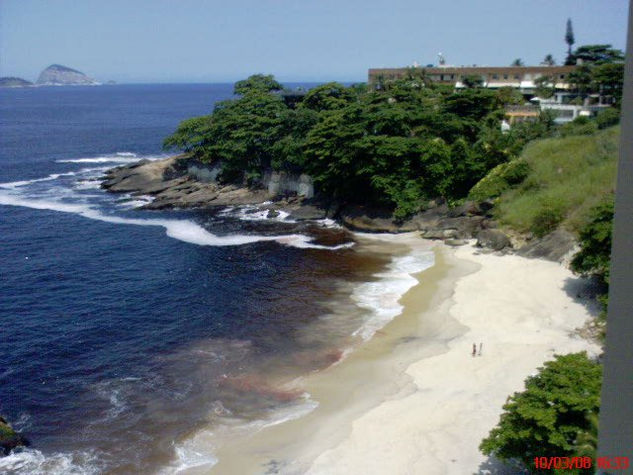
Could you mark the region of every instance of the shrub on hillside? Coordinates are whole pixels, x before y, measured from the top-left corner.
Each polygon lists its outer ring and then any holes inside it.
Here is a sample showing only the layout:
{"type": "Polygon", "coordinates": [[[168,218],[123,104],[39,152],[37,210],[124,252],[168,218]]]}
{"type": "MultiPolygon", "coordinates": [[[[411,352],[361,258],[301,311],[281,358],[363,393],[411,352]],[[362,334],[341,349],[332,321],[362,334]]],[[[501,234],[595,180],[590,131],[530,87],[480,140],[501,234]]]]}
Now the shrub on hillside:
{"type": "Polygon", "coordinates": [[[610,259],[611,252],[614,205],[613,196],[611,195],[591,211],[591,221],[580,231],[580,251],[576,254],[571,262],[571,267],[574,272],[583,275],[595,275],[606,285],[609,281],[610,259]]]}
{"type": "Polygon", "coordinates": [[[599,129],[603,129],[618,124],[620,120],[620,111],[614,108],[610,108],[602,111],[597,115],[596,119],[596,123],[599,129]]]}
{"type": "Polygon", "coordinates": [[[558,225],[562,222],[565,216],[564,209],[564,204],[550,200],[546,200],[540,204],[539,209],[532,219],[530,230],[538,237],[542,237],[555,230],[558,225]]]}
{"type": "Polygon", "coordinates": [[[494,168],[471,189],[468,198],[479,201],[496,197],[512,186],[519,184],[528,176],[530,168],[527,162],[522,159],[518,159],[498,165],[494,168]]]}
{"type": "Polygon", "coordinates": [[[560,135],[564,137],[576,135],[590,135],[598,131],[598,126],[596,122],[584,116],[580,116],[570,122],[565,124],[560,127],[560,135]]]}

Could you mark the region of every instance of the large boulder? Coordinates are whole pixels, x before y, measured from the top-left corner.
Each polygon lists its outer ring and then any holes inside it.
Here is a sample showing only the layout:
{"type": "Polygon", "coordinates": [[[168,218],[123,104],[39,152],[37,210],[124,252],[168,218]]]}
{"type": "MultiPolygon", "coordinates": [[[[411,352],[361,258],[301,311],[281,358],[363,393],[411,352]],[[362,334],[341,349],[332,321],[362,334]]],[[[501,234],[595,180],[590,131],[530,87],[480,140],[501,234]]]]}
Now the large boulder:
{"type": "Polygon", "coordinates": [[[419,229],[418,225],[412,220],[401,223],[394,221],[392,213],[387,210],[383,210],[361,206],[350,206],[345,207],[340,213],[341,220],[345,227],[352,230],[364,232],[388,232],[393,233],[414,231],[419,229]]]}
{"type": "Polygon", "coordinates": [[[517,254],[525,257],[534,258],[541,258],[557,262],[562,262],[566,256],[572,252],[576,246],[576,239],[574,235],[562,229],[558,229],[540,239],[533,239],[517,250],[517,254]]]}
{"type": "Polygon", "coordinates": [[[508,236],[502,232],[496,229],[483,229],[477,233],[477,241],[476,245],[479,247],[483,247],[492,249],[498,251],[511,247],[511,242],[508,236]]]}

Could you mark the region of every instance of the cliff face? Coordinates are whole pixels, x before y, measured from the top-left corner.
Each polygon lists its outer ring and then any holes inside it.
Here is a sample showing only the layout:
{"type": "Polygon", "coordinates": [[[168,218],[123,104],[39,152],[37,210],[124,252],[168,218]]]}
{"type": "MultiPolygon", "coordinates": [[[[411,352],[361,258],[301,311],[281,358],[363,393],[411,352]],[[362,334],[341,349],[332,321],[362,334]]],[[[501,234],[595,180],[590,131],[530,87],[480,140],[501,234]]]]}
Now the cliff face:
{"type": "Polygon", "coordinates": [[[0,87],[25,87],[34,85],[29,81],[25,80],[21,78],[13,77],[0,77],[0,87]]]}
{"type": "Polygon", "coordinates": [[[38,85],[99,85],[100,83],[82,73],[82,72],[57,64],[53,64],[41,72],[36,83],[38,85]]]}

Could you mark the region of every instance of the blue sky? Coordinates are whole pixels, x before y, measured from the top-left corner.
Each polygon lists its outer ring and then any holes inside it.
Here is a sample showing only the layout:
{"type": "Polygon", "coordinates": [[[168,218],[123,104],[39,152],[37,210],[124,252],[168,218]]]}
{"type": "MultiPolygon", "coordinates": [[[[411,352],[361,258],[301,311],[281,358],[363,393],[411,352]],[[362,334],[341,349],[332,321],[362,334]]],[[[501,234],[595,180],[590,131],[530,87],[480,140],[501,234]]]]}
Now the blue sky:
{"type": "Polygon", "coordinates": [[[422,64],[437,63],[437,52],[443,52],[449,64],[509,65],[516,57],[528,64],[538,64],[549,52],[559,61],[564,59],[566,48],[564,37],[566,19],[572,17],[577,44],[609,43],[623,50],[625,44],[628,2],[624,0],[385,0],[237,0],[0,0],[0,76],[19,76],[34,81],[42,69],[52,63],[65,64],[104,82],[111,79],[120,82],[212,82],[233,81],[255,73],[271,73],[283,81],[366,80],[367,68],[406,66],[416,61],[422,64]]]}

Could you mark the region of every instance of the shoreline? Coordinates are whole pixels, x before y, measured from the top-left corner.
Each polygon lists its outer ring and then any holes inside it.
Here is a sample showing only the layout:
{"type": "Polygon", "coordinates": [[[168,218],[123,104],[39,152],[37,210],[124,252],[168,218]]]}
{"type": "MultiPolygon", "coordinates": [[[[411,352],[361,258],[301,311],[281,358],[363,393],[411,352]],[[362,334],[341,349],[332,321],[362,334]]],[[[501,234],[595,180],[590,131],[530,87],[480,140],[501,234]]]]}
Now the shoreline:
{"type": "MultiPolygon", "coordinates": [[[[218,463],[212,467],[211,473],[326,473],[456,473],[470,473],[492,469],[504,474],[504,467],[482,455],[478,449],[479,443],[497,423],[506,397],[523,389],[523,380],[554,355],[586,350],[594,356],[601,351],[599,345],[573,334],[590,316],[589,311],[571,296],[573,290],[564,288],[579,280],[561,265],[540,259],[482,254],[470,246],[454,249],[440,244],[435,246],[436,265],[414,276],[419,282],[401,298],[402,312],[369,340],[360,345],[344,360],[324,370],[308,375],[295,383],[319,404],[315,409],[299,418],[262,428],[255,433],[228,440],[214,451],[218,463]],[[483,343],[482,356],[471,357],[472,343],[483,343]]],[[[416,236],[398,235],[370,239],[388,246],[391,241],[427,243],[416,236]]],[[[208,473],[208,468],[190,469],[185,473],[208,473]]]]}
{"type": "Polygon", "coordinates": [[[590,318],[588,310],[569,295],[572,273],[562,266],[548,261],[479,253],[470,246],[452,251],[458,267],[465,261],[478,265],[479,269],[458,279],[448,307],[449,314],[468,330],[448,342],[448,351],[428,358],[423,358],[408,366],[404,372],[412,381],[415,391],[408,395],[383,402],[352,422],[352,431],[343,442],[323,453],[313,462],[308,473],[400,473],[457,474],[481,472],[508,473],[516,472],[481,454],[478,449],[479,443],[497,423],[507,397],[514,392],[523,390],[525,379],[556,354],[566,354],[585,350],[594,357],[602,351],[598,344],[578,337],[574,332],[590,318]],[[482,356],[471,357],[472,343],[483,343],[482,356]],[[377,434],[389,445],[386,451],[375,438],[377,434]]]}
{"type": "Polygon", "coordinates": [[[401,222],[394,218],[392,211],[348,203],[339,203],[323,195],[317,195],[311,198],[289,194],[272,194],[262,188],[250,188],[233,184],[220,184],[212,180],[201,180],[190,174],[188,164],[191,159],[181,155],[154,160],[143,160],[109,169],[100,180],[100,187],[114,193],[129,193],[133,196],[143,196],[147,201],[137,208],[141,210],[186,209],[201,209],[244,208],[247,213],[255,212],[274,220],[280,216],[287,217],[296,222],[329,219],[334,219],[350,231],[372,233],[402,233],[419,231],[425,239],[443,241],[452,246],[463,246],[471,239],[477,239],[477,245],[499,251],[516,253],[528,257],[539,257],[561,262],[575,249],[576,237],[561,228],[541,238],[501,228],[490,212],[494,205],[491,201],[479,202],[467,201],[460,205],[451,207],[442,200],[429,201],[427,208],[401,222]]]}

